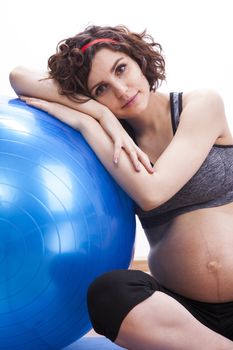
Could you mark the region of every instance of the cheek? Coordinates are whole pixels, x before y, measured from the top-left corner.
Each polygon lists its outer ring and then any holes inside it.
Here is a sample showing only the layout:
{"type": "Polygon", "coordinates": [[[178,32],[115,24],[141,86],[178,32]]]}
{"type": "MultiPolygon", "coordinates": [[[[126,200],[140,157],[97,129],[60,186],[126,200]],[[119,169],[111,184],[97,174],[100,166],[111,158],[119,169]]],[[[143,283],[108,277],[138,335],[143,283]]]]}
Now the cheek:
{"type": "Polygon", "coordinates": [[[145,90],[145,91],[149,89],[149,84],[146,77],[145,77],[141,71],[138,71],[137,74],[132,74],[131,77],[130,81],[132,86],[137,86],[143,90],[145,90]]]}
{"type": "Polygon", "coordinates": [[[116,110],[116,109],[118,105],[118,101],[112,90],[113,89],[109,89],[108,91],[97,99],[98,102],[107,107],[112,111],[112,110],[116,110]]]}
{"type": "Polygon", "coordinates": [[[107,95],[101,98],[98,98],[97,101],[98,102],[103,105],[109,108],[112,112],[116,111],[116,106],[114,102],[114,98],[108,94],[107,95]]]}
{"type": "Polygon", "coordinates": [[[147,90],[149,89],[150,91],[150,88],[149,83],[146,77],[142,74],[141,73],[141,78],[142,82],[145,87],[146,91],[147,90]]]}

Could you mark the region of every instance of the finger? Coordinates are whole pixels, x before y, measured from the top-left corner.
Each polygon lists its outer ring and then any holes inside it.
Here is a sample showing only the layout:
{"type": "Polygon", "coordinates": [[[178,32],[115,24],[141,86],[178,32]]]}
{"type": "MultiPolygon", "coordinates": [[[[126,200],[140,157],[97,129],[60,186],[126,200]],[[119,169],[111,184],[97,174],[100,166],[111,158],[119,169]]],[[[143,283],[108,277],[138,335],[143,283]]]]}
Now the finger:
{"type": "Polygon", "coordinates": [[[21,95],[19,96],[20,100],[21,100],[27,103],[28,104],[33,104],[38,102],[39,100],[41,103],[41,99],[40,101],[39,99],[27,96],[23,96],[21,95]]]}
{"type": "Polygon", "coordinates": [[[152,164],[151,163],[149,158],[143,151],[139,149],[138,152],[138,157],[140,161],[148,172],[150,173],[154,173],[154,169],[152,164]]]}
{"type": "Polygon", "coordinates": [[[38,99],[26,96],[19,96],[20,100],[21,100],[27,103],[28,104],[32,104],[37,102],[38,100],[38,99]]]}
{"type": "Polygon", "coordinates": [[[117,164],[119,160],[121,151],[122,149],[122,144],[120,140],[115,140],[114,145],[114,155],[113,160],[115,164],[117,164]]]}
{"type": "Polygon", "coordinates": [[[28,104],[29,105],[37,108],[42,110],[46,112],[49,112],[49,103],[46,101],[40,99],[29,97],[22,96],[22,98],[19,98],[28,104]]]}
{"type": "Polygon", "coordinates": [[[128,145],[127,150],[125,147],[125,150],[128,154],[131,160],[136,171],[140,171],[141,170],[141,166],[139,161],[137,153],[135,149],[136,148],[130,147],[128,145]]]}
{"type": "Polygon", "coordinates": [[[30,97],[27,96],[20,95],[18,96],[20,100],[24,101],[30,97]]]}

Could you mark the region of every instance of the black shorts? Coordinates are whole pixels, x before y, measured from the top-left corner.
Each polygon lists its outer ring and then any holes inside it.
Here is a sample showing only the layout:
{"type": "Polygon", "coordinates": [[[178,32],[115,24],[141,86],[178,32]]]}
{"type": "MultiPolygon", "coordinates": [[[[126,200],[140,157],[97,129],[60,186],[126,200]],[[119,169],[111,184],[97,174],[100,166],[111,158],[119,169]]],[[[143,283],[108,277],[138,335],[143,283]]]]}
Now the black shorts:
{"type": "Polygon", "coordinates": [[[185,307],[194,317],[209,328],[226,337],[233,341],[233,302],[215,303],[210,303],[197,301],[186,298],[175,293],[162,286],[152,277],[148,274],[137,270],[114,270],[99,277],[90,285],[88,292],[88,306],[90,317],[93,327],[97,333],[101,334],[113,341],[116,339],[119,329],[123,320],[132,308],[152,295],[156,291],[160,291],[172,297],[185,307]]]}

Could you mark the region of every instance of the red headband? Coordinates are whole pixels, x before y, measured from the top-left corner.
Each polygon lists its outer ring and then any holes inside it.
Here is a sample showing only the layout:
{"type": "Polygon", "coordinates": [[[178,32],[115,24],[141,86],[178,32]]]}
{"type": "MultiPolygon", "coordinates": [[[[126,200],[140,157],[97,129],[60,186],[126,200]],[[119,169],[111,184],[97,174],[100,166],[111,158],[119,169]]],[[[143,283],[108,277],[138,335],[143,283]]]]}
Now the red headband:
{"type": "Polygon", "coordinates": [[[114,40],[109,38],[98,38],[100,39],[96,39],[92,41],[91,41],[85,45],[81,48],[81,51],[84,53],[87,49],[88,48],[93,45],[100,42],[107,42],[118,43],[114,40]]]}

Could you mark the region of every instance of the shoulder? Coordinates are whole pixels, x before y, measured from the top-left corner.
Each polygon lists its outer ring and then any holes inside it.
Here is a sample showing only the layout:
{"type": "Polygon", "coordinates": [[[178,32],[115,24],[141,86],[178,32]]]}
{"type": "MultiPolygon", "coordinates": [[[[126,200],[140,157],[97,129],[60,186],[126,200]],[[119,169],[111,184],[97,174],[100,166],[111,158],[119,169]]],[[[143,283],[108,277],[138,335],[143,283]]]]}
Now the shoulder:
{"type": "Polygon", "coordinates": [[[210,89],[199,89],[195,90],[183,93],[183,108],[189,107],[190,105],[193,107],[198,106],[196,107],[202,108],[200,107],[205,108],[214,109],[217,107],[222,109],[223,107],[224,109],[224,103],[222,97],[216,90],[210,89]]]}
{"type": "Polygon", "coordinates": [[[183,107],[182,112],[180,117],[179,130],[179,134],[192,135],[196,133],[203,134],[203,137],[207,138],[206,137],[215,142],[218,138],[222,138],[228,135],[228,124],[225,112],[223,100],[220,94],[216,91],[212,89],[200,89],[187,92],[183,93],[183,107]]]}
{"type": "Polygon", "coordinates": [[[205,121],[211,122],[215,122],[218,124],[224,123],[226,121],[224,104],[222,97],[216,90],[210,89],[199,89],[188,92],[183,93],[183,111],[182,115],[189,119],[188,116],[195,118],[195,122],[205,123],[205,121]]]}

